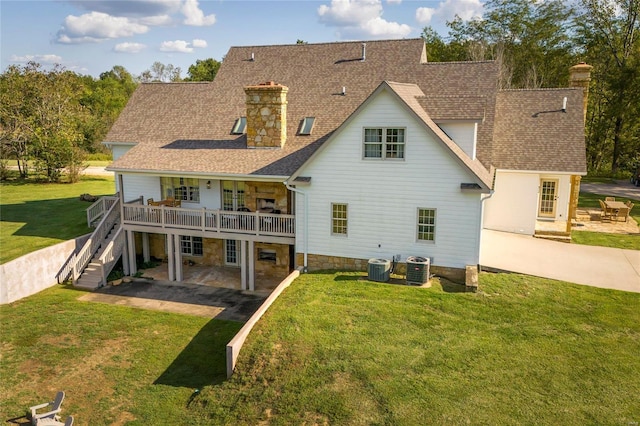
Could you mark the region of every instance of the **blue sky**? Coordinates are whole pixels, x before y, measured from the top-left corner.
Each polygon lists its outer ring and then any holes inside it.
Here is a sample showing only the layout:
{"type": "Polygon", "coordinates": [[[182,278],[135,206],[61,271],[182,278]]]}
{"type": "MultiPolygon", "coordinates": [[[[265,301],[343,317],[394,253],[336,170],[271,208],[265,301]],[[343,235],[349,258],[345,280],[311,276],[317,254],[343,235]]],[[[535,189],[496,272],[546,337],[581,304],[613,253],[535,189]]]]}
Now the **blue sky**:
{"type": "Polygon", "coordinates": [[[0,0],[0,64],[3,72],[9,64],[22,65],[31,60],[47,66],[57,63],[78,73],[96,76],[116,65],[123,65],[131,74],[138,75],[156,61],[182,68],[182,77],[187,75],[188,67],[199,59],[213,58],[220,61],[231,46],[293,44],[299,39],[312,43],[353,40],[412,38],[419,37],[423,28],[429,24],[442,35],[447,34],[446,22],[457,14],[466,20],[482,14],[482,0],[399,0],[249,1],[227,0],[148,0],[126,1],[102,0],[64,0],[16,1],[0,0]]]}

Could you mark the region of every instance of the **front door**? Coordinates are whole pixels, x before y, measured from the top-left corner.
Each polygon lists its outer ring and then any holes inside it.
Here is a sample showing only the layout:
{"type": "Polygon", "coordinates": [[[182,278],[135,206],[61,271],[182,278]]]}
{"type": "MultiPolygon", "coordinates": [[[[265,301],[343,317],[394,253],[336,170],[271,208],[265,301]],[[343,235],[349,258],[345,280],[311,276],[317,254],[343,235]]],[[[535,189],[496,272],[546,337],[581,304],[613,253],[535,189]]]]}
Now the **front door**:
{"type": "Polygon", "coordinates": [[[558,180],[554,179],[542,179],[540,183],[540,189],[539,210],[538,214],[540,217],[551,218],[555,218],[556,213],[558,180]]]}

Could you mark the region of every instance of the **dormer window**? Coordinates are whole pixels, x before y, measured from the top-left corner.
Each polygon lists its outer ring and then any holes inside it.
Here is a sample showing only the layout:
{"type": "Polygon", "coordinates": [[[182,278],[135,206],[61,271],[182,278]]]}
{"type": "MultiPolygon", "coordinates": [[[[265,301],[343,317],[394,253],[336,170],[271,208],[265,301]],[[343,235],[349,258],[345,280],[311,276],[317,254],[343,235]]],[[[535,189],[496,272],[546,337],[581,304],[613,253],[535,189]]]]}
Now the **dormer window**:
{"type": "Polygon", "coordinates": [[[236,120],[233,127],[231,131],[231,134],[244,134],[246,131],[246,117],[241,117],[237,119],[236,120]]]}
{"type": "Polygon", "coordinates": [[[315,121],[315,117],[305,117],[302,121],[299,132],[299,135],[310,135],[313,129],[313,128],[315,121]]]}

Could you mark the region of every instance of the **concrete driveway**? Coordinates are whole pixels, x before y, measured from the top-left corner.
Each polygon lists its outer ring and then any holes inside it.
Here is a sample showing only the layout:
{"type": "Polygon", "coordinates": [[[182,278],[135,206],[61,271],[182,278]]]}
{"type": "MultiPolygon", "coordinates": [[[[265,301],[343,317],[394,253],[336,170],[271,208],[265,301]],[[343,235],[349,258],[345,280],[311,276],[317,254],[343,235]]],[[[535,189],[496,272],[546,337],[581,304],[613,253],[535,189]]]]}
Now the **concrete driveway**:
{"type": "Polygon", "coordinates": [[[484,229],[482,233],[480,261],[481,266],[487,268],[520,273],[597,287],[640,293],[640,251],[571,244],[541,239],[530,236],[494,231],[484,229]]]}
{"type": "Polygon", "coordinates": [[[640,187],[636,187],[628,180],[621,180],[613,184],[607,183],[581,182],[580,187],[581,192],[585,192],[610,196],[615,196],[640,200],[640,187]]]}

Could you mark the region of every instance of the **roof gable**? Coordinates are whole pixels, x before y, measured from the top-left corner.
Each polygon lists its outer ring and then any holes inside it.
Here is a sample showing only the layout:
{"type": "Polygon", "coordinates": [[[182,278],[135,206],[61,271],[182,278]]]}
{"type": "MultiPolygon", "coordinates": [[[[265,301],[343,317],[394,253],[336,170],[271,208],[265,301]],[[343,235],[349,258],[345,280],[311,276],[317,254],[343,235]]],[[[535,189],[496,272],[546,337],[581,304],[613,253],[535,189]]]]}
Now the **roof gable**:
{"type": "Polygon", "coordinates": [[[383,91],[391,93],[394,97],[429,133],[433,135],[435,140],[441,144],[461,166],[473,174],[479,181],[482,190],[489,191],[491,184],[491,175],[482,165],[479,161],[470,159],[465,152],[440,129],[421,106],[418,99],[425,97],[418,85],[384,81],[376,89],[340,126],[331,136],[305,163],[298,171],[292,175],[291,181],[296,180],[304,166],[313,162],[316,157],[334,141],[339,138],[340,133],[383,91]]]}

